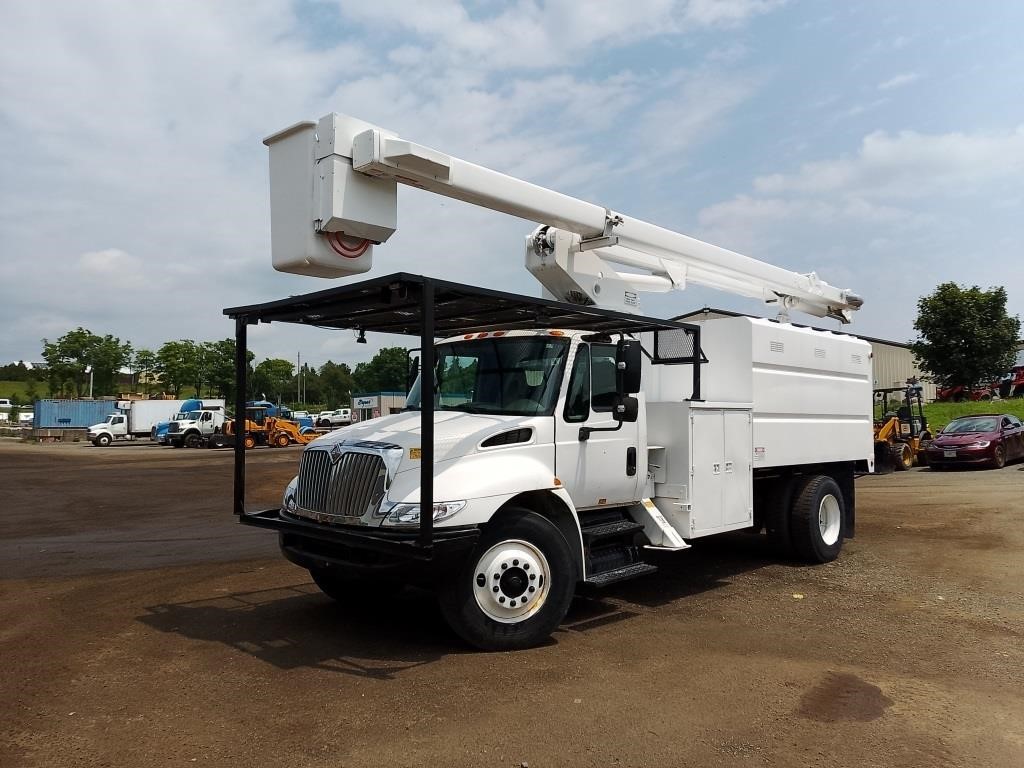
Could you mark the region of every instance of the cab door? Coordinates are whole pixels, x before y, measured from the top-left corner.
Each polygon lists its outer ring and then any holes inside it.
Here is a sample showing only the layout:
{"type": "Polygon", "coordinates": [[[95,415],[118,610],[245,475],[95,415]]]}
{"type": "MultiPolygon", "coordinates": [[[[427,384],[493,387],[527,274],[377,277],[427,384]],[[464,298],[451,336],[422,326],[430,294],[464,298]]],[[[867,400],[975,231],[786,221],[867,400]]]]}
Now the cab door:
{"type": "Polygon", "coordinates": [[[646,467],[639,467],[639,422],[623,423],[618,430],[591,432],[586,440],[580,441],[580,428],[584,426],[603,430],[616,427],[618,423],[612,418],[612,409],[616,394],[616,345],[609,343],[581,343],[577,347],[570,369],[565,397],[560,412],[556,414],[556,473],[578,509],[630,503],[636,500],[640,474],[646,472],[646,467]]]}

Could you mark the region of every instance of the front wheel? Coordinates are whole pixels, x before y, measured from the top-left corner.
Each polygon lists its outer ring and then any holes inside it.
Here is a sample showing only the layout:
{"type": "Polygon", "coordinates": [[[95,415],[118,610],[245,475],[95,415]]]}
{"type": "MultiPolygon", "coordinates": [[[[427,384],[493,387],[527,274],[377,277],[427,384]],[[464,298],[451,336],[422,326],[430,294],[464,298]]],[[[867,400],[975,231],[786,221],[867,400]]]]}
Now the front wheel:
{"type": "Polygon", "coordinates": [[[444,617],[455,632],[470,644],[485,650],[515,650],[537,645],[549,637],[567,613],[575,590],[576,570],[570,547],[557,527],[544,517],[525,509],[516,508],[487,528],[473,554],[462,569],[442,589],[439,596],[444,617]]]}
{"type": "Polygon", "coordinates": [[[914,460],[914,453],[909,443],[897,442],[891,448],[894,468],[898,471],[904,471],[908,470],[913,466],[914,460]]]}
{"type": "Polygon", "coordinates": [[[845,532],[845,506],[842,492],[834,479],[827,476],[812,476],[804,482],[797,493],[791,511],[790,525],[793,548],[800,558],[810,563],[823,563],[835,560],[841,549],[845,532]]]}
{"type": "Polygon", "coordinates": [[[256,445],[256,439],[251,435],[246,435],[244,438],[244,445],[245,449],[253,449],[256,445]]]}
{"type": "Polygon", "coordinates": [[[1006,460],[1006,456],[1005,447],[1002,445],[997,445],[994,450],[993,458],[991,462],[992,468],[1001,469],[1005,466],[1006,460]]]}
{"type": "Polygon", "coordinates": [[[93,441],[94,445],[98,447],[108,447],[111,443],[111,439],[110,435],[105,434],[101,434],[93,441]]]}
{"type": "Polygon", "coordinates": [[[195,433],[191,433],[184,438],[184,446],[188,448],[196,448],[200,447],[201,443],[201,438],[199,434],[195,433]]]}
{"type": "Polygon", "coordinates": [[[290,443],[290,440],[287,434],[282,433],[276,436],[274,443],[277,447],[282,448],[288,447],[290,443]]]}

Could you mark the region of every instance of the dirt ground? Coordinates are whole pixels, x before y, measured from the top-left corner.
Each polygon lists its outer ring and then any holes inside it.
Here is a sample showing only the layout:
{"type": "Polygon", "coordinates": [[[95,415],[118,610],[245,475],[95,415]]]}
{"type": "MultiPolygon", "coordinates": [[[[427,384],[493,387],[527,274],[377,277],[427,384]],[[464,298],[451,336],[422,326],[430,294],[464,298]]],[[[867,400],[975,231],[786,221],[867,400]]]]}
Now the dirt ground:
{"type": "MultiPolygon", "coordinates": [[[[488,654],[469,651],[445,627],[429,594],[410,591],[392,604],[348,615],[313,587],[305,573],[278,557],[274,535],[237,525],[230,513],[231,453],[164,449],[144,443],[99,449],[86,445],[34,446],[0,440],[0,762],[1,766],[512,766],[1024,766],[1024,469],[939,473],[926,470],[858,479],[858,531],[837,562],[816,568],[775,561],[750,534],[713,538],[660,561],[660,573],[578,600],[551,643],[529,652],[488,654]]],[[[298,464],[297,449],[252,451],[249,472],[255,495],[273,503],[298,464]]]]}

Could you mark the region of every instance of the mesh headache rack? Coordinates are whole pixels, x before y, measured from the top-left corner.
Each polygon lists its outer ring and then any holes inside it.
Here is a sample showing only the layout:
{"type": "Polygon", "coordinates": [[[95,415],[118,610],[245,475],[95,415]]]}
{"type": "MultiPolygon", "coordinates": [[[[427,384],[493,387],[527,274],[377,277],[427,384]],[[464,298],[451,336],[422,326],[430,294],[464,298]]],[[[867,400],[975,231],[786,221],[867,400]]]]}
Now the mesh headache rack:
{"type": "MultiPolygon", "coordinates": [[[[515,294],[404,273],[397,273],[272,302],[224,309],[224,314],[236,320],[236,373],[235,435],[243,435],[248,372],[247,357],[247,328],[258,323],[284,322],[330,329],[346,329],[414,336],[419,342],[422,371],[434,369],[434,343],[437,338],[497,329],[508,330],[570,329],[609,334],[637,334],[643,332],[668,332],[658,351],[672,350],[669,356],[653,356],[653,363],[694,364],[694,399],[699,399],[699,368],[704,359],[700,351],[700,326],[688,323],[664,320],[515,294]]],[[[245,511],[245,441],[235,439],[233,509],[241,522],[331,540],[358,540],[361,545],[388,551],[400,551],[413,557],[430,557],[435,546],[460,544],[460,536],[435,537],[432,514],[425,511],[433,509],[433,471],[434,377],[422,377],[420,422],[422,446],[420,473],[421,514],[418,531],[409,532],[339,526],[330,532],[310,521],[285,522],[278,517],[278,510],[245,511]]],[[[376,493],[376,473],[366,468],[366,482],[360,485],[359,508],[376,493]]],[[[339,517],[351,518],[357,510],[343,499],[329,499],[339,517]]]]}

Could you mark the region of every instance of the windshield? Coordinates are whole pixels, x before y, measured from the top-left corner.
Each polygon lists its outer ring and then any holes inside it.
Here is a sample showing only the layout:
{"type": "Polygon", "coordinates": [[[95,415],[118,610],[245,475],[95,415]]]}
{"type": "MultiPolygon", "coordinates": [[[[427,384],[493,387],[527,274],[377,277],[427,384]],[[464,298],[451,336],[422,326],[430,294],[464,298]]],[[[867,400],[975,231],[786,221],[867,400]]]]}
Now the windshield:
{"type": "Polygon", "coordinates": [[[957,434],[981,432],[993,432],[998,430],[998,419],[994,417],[972,417],[970,418],[962,418],[954,420],[941,431],[946,434],[957,434]]]}
{"type": "Polygon", "coordinates": [[[190,421],[199,420],[201,416],[201,411],[195,410],[197,411],[192,411],[185,415],[182,420],[188,420],[190,421]]]}
{"type": "MultiPolygon", "coordinates": [[[[569,344],[567,339],[532,336],[476,339],[437,346],[437,364],[435,368],[435,409],[440,410],[509,415],[550,415],[554,410],[569,344]]],[[[421,404],[420,380],[418,376],[407,399],[407,408],[418,410],[421,404]]]]}

